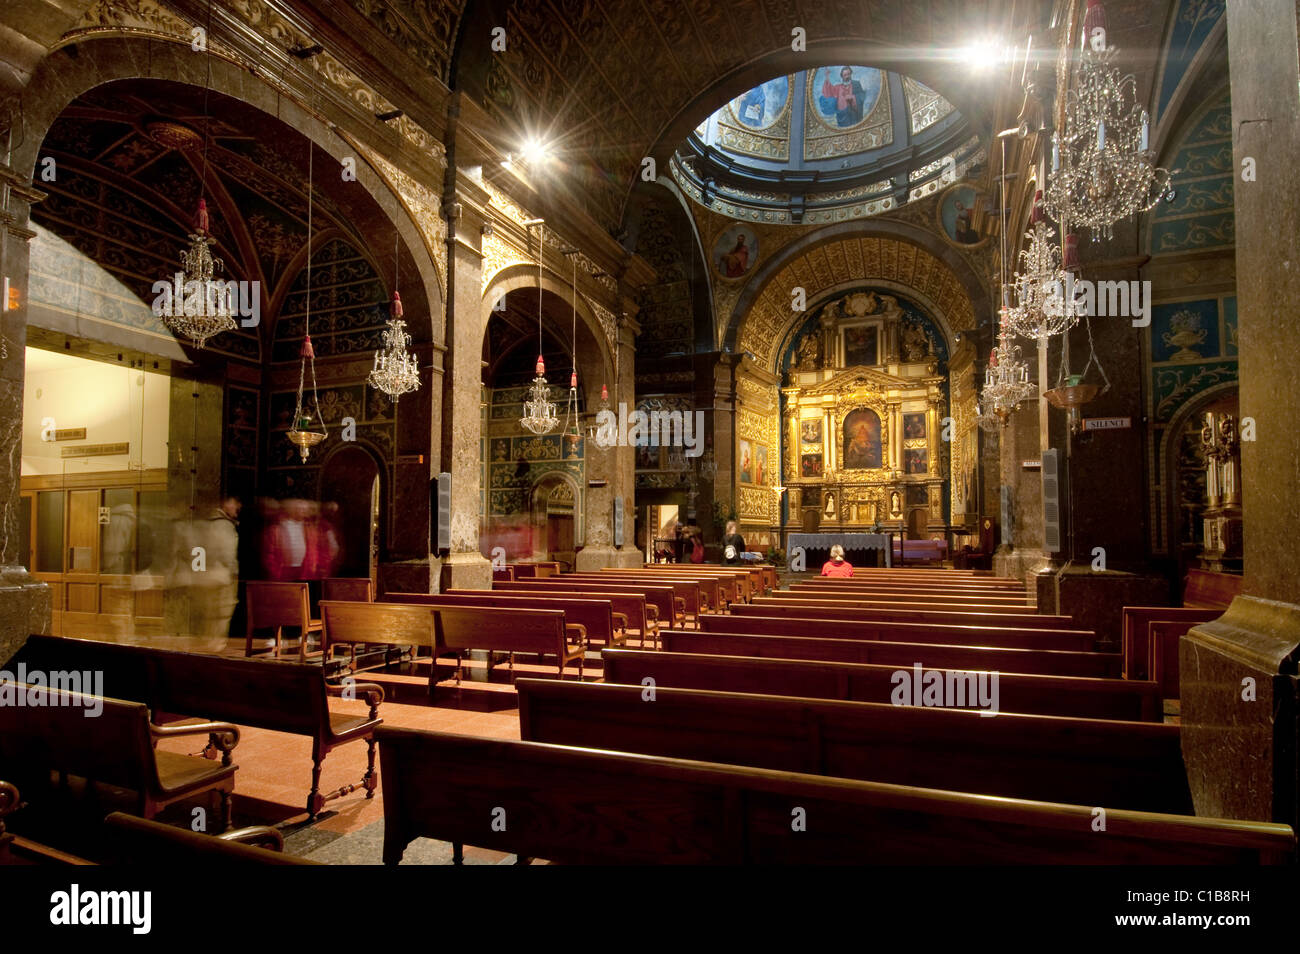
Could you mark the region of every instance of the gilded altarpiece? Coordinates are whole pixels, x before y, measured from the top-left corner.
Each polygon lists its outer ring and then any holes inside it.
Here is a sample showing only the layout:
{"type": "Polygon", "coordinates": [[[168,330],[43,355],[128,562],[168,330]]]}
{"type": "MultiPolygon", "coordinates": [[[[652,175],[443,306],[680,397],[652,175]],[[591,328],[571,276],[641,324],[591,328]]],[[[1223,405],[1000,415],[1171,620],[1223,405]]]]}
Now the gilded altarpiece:
{"type": "Polygon", "coordinates": [[[941,536],[947,532],[948,483],[953,456],[944,435],[948,408],[947,379],[939,364],[944,359],[930,326],[890,296],[858,293],[825,307],[788,346],[789,364],[782,393],[782,482],[788,489],[786,529],[864,529],[877,525],[908,529],[913,535],[941,536]]]}

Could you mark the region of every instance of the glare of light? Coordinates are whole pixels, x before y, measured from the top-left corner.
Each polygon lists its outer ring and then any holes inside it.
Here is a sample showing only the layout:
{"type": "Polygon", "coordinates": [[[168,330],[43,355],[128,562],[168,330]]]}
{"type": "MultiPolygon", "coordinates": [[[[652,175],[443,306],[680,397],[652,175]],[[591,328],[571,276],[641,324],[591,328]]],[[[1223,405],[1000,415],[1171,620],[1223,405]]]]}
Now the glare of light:
{"type": "Polygon", "coordinates": [[[521,147],[521,157],[530,164],[536,165],[546,161],[550,155],[549,145],[536,137],[530,137],[521,147]]]}
{"type": "Polygon", "coordinates": [[[963,47],[958,50],[958,58],[974,71],[982,71],[1007,61],[1007,50],[1002,42],[998,38],[992,37],[983,37],[963,47]]]}

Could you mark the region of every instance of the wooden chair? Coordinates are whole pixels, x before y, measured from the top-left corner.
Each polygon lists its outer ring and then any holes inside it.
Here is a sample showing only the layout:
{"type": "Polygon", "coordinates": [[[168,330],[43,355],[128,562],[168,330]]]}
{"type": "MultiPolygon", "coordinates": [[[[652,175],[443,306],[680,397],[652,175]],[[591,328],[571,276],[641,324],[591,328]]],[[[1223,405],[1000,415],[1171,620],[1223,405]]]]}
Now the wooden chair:
{"type": "Polygon", "coordinates": [[[327,578],[322,581],[322,599],[334,601],[347,601],[374,602],[375,597],[373,581],[368,577],[359,578],[327,578]]]}
{"type": "MultiPolygon", "coordinates": [[[[144,702],[120,700],[72,692],[58,692],[60,704],[38,707],[0,706],[0,758],[9,770],[25,772],[36,781],[48,781],[51,772],[87,780],[87,794],[94,794],[92,783],[101,783],[132,793],[136,813],[150,819],[171,804],[213,791],[220,793],[224,828],[229,828],[235,769],[230,756],[240,737],[239,729],[231,723],[214,722],[162,727],[150,723],[150,709],[144,702]],[[221,762],[154,749],[161,739],[193,735],[207,736],[209,745],[221,753],[221,762]],[[102,706],[98,715],[90,719],[86,713],[102,706]]],[[[16,683],[16,691],[27,692],[30,687],[16,683]]],[[[210,663],[212,657],[194,656],[210,663]]]]}
{"type": "Polygon", "coordinates": [[[256,630],[273,629],[275,634],[274,656],[281,656],[282,634],[285,627],[297,628],[300,632],[299,660],[306,660],[309,634],[320,634],[322,623],[311,618],[309,610],[309,592],[307,583],[256,581],[246,583],[247,622],[245,656],[251,656],[253,635],[256,630]]]}

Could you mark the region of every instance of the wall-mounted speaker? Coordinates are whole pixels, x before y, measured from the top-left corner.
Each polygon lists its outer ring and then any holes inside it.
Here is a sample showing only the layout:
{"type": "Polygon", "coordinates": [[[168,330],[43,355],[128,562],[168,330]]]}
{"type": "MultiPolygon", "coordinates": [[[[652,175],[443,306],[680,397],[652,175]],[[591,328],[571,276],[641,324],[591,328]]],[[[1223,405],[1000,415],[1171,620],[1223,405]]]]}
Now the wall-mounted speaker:
{"type": "Polygon", "coordinates": [[[613,501],[614,507],[613,530],[613,540],[614,546],[619,547],[624,546],[624,499],[620,496],[615,496],[613,501]]]}
{"type": "Polygon", "coordinates": [[[451,475],[445,472],[439,474],[430,485],[431,538],[430,542],[433,552],[449,550],[451,543],[451,475]]]}
{"type": "Polygon", "coordinates": [[[1062,548],[1061,536],[1062,528],[1060,505],[1060,473],[1058,449],[1043,450],[1041,457],[1042,467],[1041,471],[1042,485],[1044,532],[1044,550],[1050,553],[1060,552],[1062,548]]]}

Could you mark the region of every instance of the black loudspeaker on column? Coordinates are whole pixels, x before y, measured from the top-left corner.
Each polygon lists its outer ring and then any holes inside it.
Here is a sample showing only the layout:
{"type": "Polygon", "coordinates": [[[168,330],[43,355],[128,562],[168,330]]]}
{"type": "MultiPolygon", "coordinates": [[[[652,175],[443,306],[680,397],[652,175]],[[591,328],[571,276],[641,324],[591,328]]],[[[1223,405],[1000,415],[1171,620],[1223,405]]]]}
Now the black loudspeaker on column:
{"type": "Polygon", "coordinates": [[[430,482],[431,540],[431,548],[436,552],[450,549],[451,537],[451,475],[445,472],[439,474],[435,480],[430,482]]]}
{"type": "Polygon", "coordinates": [[[620,496],[614,497],[613,540],[614,546],[619,547],[624,546],[624,499],[620,496]]]}

